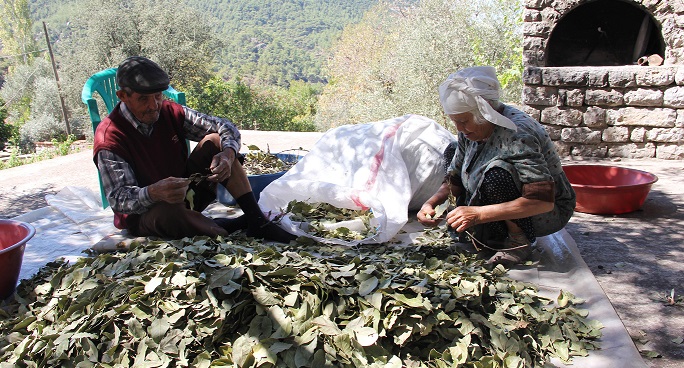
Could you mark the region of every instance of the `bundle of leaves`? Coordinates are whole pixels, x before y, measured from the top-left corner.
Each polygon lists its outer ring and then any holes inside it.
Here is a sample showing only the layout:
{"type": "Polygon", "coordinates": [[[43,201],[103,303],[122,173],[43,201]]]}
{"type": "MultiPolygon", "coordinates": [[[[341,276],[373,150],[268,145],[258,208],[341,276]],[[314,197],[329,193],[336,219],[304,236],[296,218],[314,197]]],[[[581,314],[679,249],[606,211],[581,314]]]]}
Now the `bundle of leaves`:
{"type": "Polygon", "coordinates": [[[370,209],[364,210],[357,210],[344,208],[340,208],[328,203],[309,203],[292,199],[288,204],[286,209],[286,213],[290,214],[290,220],[305,223],[309,226],[306,231],[311,234],[323,238],[334,238],[348,241],[365,239],[377,234],[376,228],[371,224],[371,220],[374,216],[370,209]]]}
{"type": "Polygon", "coordinates": [[[298,162],[295,160],[284,160],[269,151],[263,151],[257,146],[250,145],[249,150],[245,155],[245,163],[244,168],[248,175],[259,175],[279,173],[288,170],[298,162]]]}
{"type": "Polygon", "coordinates": [[[475,258],[452,253],[434,242],[414,248],[389,244],[355,248],[313,244],[267,246],[250,238],[198,238],[173,241],[146,241],[132,245],[129,251],[86,257],[70,265],[60,261],[48,265],[34,277],[21,283],[14,300],[4,304],[0,316],[0,359],[2,367],[58,366],[63,367],[165,366],[306,367],[442,367],[455,366],[484,367],[520,367],[541,366],[554,356],[566,361],[595,348],[600,326],[575,307],[575,298],[563,291],[556,302],[539,296],[534,287],[505,278],[501,269],[486,271],[475,258]],[[426,248],[450,254],[445,257],[426,256],[426,248]]]}

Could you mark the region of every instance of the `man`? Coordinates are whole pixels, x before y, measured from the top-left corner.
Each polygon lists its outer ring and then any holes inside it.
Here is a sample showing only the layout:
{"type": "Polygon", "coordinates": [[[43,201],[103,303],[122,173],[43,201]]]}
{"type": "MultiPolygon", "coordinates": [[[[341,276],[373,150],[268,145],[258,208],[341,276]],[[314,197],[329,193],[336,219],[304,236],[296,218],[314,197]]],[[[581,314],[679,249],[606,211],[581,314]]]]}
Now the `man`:
{"type": "Polygon", "coordinates": [[[239,131],[229,120],[203,114],[186,107],[164,99],[162,92],[168,88],[170,82],[167,73],[151,60],[137,55],[124,60],[118,67],[116,80],[120,88],[116,93],[120,101],[108,116],[97,127],[94,140],[94,161],[100,173],[107,198],[115,214],[114,223],[117,228],[128,229],[134,236],[156,236],[164,238],[178,238],[197,235],[224,236],[241,229],[247,229],[248,236],[284,242],[288,242],[296,238],[266,219],[257,203],[242,165],[239,151],[241,144],[239,131]],[[245,214],[235,219],[210,219],[200,213],[215,199],[217,182],[224,185],[245,214]],[[186,139],[199,142],[189,157],[186,139]]]}

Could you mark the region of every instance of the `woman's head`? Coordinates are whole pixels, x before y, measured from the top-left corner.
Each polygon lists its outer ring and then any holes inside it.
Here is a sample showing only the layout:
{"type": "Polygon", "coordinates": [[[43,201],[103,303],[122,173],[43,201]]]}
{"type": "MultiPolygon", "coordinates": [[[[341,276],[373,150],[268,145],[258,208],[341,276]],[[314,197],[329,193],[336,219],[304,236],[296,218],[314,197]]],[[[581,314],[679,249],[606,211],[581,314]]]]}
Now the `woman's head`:
{"type": "Polygon", "coordinates": [[[478,121],[480,116],[489,122],[513,130],[517,130],[515,124],[509,119],[497,112],[499,106],[500,86],[494,68],[489,66],[480,66],[463,69],[450,75],[439,87],[439,97],[445,114],[449,116],[471,112],[478,121]]]}
{"type": "Polygon", "coordinates": [[[453,123],[458,131],[464,135],[467,139],[474,141],[482,141],[489,137],[493,132],[495,125],[486,120],[478,110],[473,110],[473,111],[447,115],[453,123]]]}

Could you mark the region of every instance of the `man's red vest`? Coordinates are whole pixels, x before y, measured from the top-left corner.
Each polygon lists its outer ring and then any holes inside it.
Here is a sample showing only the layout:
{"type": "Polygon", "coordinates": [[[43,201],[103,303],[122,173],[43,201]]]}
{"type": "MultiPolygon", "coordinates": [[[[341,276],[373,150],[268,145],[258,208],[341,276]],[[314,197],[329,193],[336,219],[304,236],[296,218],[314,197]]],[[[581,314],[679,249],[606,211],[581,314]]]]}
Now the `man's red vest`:
{"type": "MultiPolygon", "coordinates": [[[[184,120],[184,111],[181,105],[168,101],[164,101],[161,110],[159,120],[155,123],[152,134],[148,137],[139,132],[131,123],[124,118],[118,104],[113,110],[98,126],[95,133],[93,151],[95,164],[97,165],[97,155],[100,150],[108,150],[123,158],[132,168],[137,180],[138,186],[142,188],[167,177],[180,177],[184,176],[188,152],[183,128],[184,120]]],[[[118,228],[123,229],[128,228],[127,217],[131,215],[115,212],[114,224],[118,228]]]]}

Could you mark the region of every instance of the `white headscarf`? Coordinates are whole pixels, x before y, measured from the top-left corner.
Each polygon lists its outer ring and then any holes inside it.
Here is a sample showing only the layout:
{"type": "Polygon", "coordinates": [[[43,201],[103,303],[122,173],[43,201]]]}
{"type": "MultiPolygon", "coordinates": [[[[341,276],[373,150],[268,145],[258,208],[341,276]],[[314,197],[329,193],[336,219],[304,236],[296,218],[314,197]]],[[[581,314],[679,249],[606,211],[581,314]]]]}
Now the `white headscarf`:
{"type": "Polygon", "coordinates": [[[517,127],[513,122],[496,111],[485,99],[492,100],[498,100],[500,96],[500,85],[496,75],[495,68],[490,66],[479,66],[463,69],[450,75],[439,87],[439,91],[440,101],[446,115],[457,114],[473,111],[477,109],[486,120],[494,124],[517,131],[517,127]]]}

